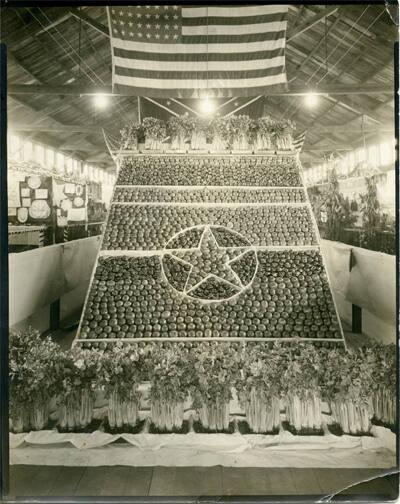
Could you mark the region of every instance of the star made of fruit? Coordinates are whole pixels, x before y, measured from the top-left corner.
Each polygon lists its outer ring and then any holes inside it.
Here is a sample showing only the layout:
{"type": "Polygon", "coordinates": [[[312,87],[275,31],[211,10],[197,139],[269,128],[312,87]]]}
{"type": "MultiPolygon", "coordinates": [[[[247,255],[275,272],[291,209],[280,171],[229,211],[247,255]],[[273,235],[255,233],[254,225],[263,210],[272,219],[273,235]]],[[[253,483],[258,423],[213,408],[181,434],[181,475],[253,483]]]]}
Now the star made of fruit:
{"type": "Polygon", "coordinates": [[[231,267],[230,262],[245,252],[244,248],[229,248],[220,247],[211,229],[207,225],[203,231],[198,248],[194,249],[177,251],[171,251],[171,255],[183,263],[187,264],[190,268],[185,287],[184,292],[188,294],[193,290],[201,283],[212,277],[216,278],[229,284],[234,289],[238,291],[244,287],[238,275],[231,267]]]}

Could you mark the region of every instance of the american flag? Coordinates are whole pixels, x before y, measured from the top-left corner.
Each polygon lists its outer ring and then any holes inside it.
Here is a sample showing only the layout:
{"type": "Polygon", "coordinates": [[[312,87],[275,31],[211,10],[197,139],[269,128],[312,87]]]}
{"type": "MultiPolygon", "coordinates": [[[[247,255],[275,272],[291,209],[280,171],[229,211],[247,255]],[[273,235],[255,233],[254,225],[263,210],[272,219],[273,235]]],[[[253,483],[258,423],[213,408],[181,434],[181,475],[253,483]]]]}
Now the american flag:
{"type": "Polygon", "coordinates": [[[202,97],[253,96],[264,93],[273,86],[285,86],[287,82],[285,68],[285,54],[287,5],[213,6],[146,5],[142,6],[112,6],[107,8],[111,39],[113,70],[113,91],[124,94],[163,97],[197,98],[202,97]]]}
{"type": "Polygon", "coordinates": [[[301,151],[303,147],[307,132],[308,131],[304,131],[303,133],[299,135],[294,139],[293,140],[293,146],[296,152],[301,152],[301,151]]]}

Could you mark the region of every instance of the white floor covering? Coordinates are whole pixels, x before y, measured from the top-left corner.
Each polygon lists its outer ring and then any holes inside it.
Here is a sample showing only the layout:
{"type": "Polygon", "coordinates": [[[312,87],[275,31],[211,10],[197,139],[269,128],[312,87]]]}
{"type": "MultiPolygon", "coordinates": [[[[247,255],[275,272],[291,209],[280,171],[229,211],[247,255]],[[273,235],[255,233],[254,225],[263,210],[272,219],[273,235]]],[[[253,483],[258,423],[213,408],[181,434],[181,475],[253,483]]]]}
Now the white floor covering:
{"type": "Polygon", "coordinates": [[[10,464],[83,466],[121,465],[134,466],[208,466],[221,465],[229,467],[264,467],[379,468],[395,468],[395,436],[391,431],[382,427],[373,426],[370,436],[337,436],[330,434],[319,436],[295,436],[285,430],[277,435],[236,434],[123,434],[113,435],[98,431],[88,434],[63,434],[53,431],[43,431],[10,435],[10,464]],[[121,439],[125,440],[123,444],[114,442],[121,439]]]}

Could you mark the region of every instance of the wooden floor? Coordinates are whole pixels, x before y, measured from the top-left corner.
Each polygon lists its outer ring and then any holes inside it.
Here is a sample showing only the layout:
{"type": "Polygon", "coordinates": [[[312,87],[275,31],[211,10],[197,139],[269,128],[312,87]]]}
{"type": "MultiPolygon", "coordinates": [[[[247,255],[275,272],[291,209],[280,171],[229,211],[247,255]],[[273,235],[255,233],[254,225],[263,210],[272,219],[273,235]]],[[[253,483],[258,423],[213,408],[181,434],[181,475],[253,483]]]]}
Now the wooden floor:
{"type": "Polygon", "coordinates": [[[17,465],[10,467],[10,497],[43,497],[62,496],[67,497],[90,496],[189,496],[282,495],[306,495],[320,497],[336,493],[347,487],[352,487],[333,499],[342,501],[345,495],[354,495],[370,496],[379,502],[396,499],[398,495],[398,475],[382,477],[382,469],[327,469],[259,468],[195,467],[127,467],[123,466],[103,467],[74,467],[17,465]],[[370,482],[357,483],[366,480],[370,482]]]}

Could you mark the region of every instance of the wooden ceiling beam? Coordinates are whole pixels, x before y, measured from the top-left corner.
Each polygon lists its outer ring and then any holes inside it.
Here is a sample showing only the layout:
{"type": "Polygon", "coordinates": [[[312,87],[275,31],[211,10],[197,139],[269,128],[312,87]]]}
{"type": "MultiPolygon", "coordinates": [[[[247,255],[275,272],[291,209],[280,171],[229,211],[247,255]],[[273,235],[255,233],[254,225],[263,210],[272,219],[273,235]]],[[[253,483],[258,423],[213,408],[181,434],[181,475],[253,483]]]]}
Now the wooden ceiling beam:
{"type": "Polygon", "coordinates": [[[97,31],[98,32],[108,37],[109,37],[109,30],[107,26],[101,23],[100,23],[91,17],[86,14],[81,10],[76,9],[72,9],[71,11],[70,9],[70,14],[79,20],[80,20],[97,31]]]}
{"type": "Polygon", "coordinates": [[[288,43],[298,36],[302,34],[312,28],[317,24],[326,18],[334,14],[338,11],[339,7],[329,7],[331,8],[326,8],[323,12],[316,14],[311,18],[302,26],[297,29],[295,33],[289,36],[286,41],[288,43]]]}
{"type": "MultiPolygon", "coordinates": [[[[304,96],[311,92],[318,95],[365,95],[388,94],[393,95],[393,86],[382,84],[366,84],[362,85],[358,84],[353,85],[343,84],[327,84],[316,87],[301,85],[294,85],[287,91],[272,90],[265,94],[268,96],[304,96]]],[[[8,93],[12,95],[49,95],[72,96],[79,96],[101,94],[113,96],[131,96],[112,92],[112,86],[92,85],[45,85],[8,83],[8,93]]]]}
{"type": "Polygon", "coordinates": [[[81,125],[68,125],[60,124],[53,126],[32,124],[34,125],[26,124],[18,124],[11,123],[9,128],[16,132],[25,131],[25,132],[34,131],[48,132],[49,133],[54,132],[71,133],[78,132],[91,134],[101,132],[101,126],[81,125]]]}

